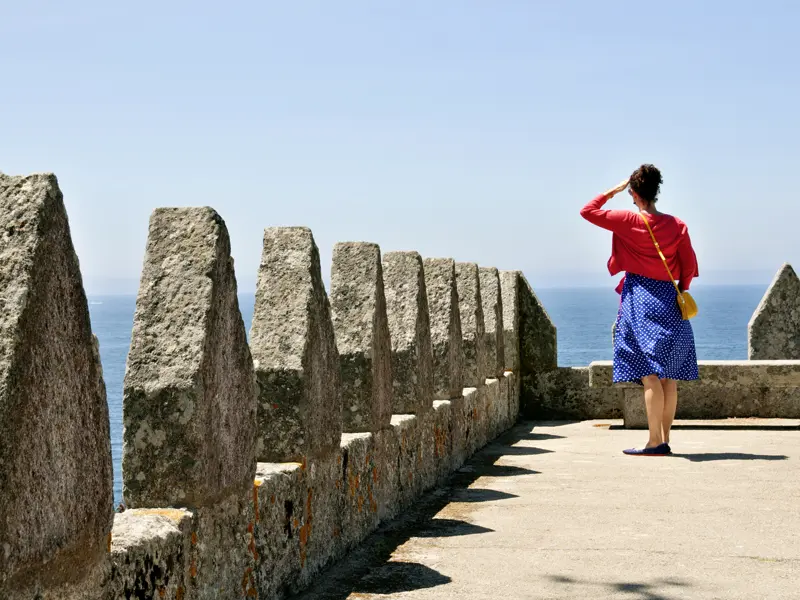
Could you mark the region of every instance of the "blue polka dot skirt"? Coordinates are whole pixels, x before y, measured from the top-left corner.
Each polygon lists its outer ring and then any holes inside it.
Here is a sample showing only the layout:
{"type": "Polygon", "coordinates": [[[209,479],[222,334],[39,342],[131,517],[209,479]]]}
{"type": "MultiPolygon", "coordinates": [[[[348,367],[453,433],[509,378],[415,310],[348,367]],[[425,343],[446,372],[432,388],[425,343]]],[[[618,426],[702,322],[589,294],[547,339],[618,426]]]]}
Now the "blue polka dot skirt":
{"type": "Polygon", "coordinates": [[[676,298],[676,290],[671,282],[654,280],[640,275],[627,274],[623,286],[614,339],[613,382],[632,382],[640,384],[643,377],[654,374],[661,378],[689,381],[699,379],[694,337],[690,321],[682,319],[676,298]]]}

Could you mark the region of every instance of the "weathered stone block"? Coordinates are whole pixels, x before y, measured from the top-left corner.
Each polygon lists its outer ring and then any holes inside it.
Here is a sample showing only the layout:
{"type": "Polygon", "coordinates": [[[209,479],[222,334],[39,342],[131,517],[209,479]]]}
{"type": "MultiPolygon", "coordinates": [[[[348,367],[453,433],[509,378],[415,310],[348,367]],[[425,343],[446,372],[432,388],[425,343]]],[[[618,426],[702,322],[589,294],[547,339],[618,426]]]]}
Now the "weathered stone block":
{"type": "Polygon", "coordinates": [[[538,386],[537,395],[541,400],[537,409],[537,413],[541,419],[582,419],[621,418],[622,389],[611,386],[612,369],[603,362],[594,362],[588,367],[563,367],[540,374],[536,381],[538,386]]]}
{"type": "Polygon", "coordinates": [[[454,409],[453,402],[449,400],[440,400],[434,402],[434,420],[433,424],[434,430],[434,456],[435,460],[436,478],[435,483],[442,483],[449,475],[451,471],[453,448],[453,429],[454,409]]]}
{"type": "MultiPolygon", "coordinates": [[[[304,517],[307,501],[306,467],[299,463],[258,463],[255,482],[258,501],[258,519],[254,530],[256,551],[259,558],[255,571],[258,598],[277,598],[286,596],[293,582],[297,581],[306,561],[309,526],[306,526],[304,517]]],[[[329,534],[334,537],[337,532],[333,531],[329,534]]]]}
{"type": "Polygon", "coordinates": [[[470,455],[467,441],[469,436],[469,424],[471,421],[471,412],[468,411],[466,398],[474,392],[475,388],[464,389],[464,396],[457,398],[451,399],[451,429],[452,449],[450,467],[451,472],[458,470],[470,455]]]}
{"type": "Polygon", "coordinates": [[[421,416],[411,415],[392,415],[392,425],[396,432],[396,436],[399,443],[397,450],[398,477],[397,482],[398,487],[397,498],[399,510],[404,510],[413,502],[419,489],[417,466],[418,454],[420,443],[421,416]]]}
{"type": "Polygon", "coordinates": [[[251,487],[255,470],[256,384],[243,322],[238,306],[236,281],[227,230],[221,217],[210,208],[157,208],[152,216],[124,383],[123,404],[124,420],[123,479],[125,500],[129,507],[204,506],[251,487]]]}
{"type": "Polygon", "coordinates": [[[520,339],[521,413],[525,418],[540,418],[539,408],[547,400],[541,396],[542,387],[538,380],[542,375],[557,368],[557,344],[556,329],[549,316],[522,273],[518,272],[518,287],[520,314],[520,339]]]}
{"type": "Polygon", "coordinates": [[[392,412],[392,368],[391,349],[380,248],[374,243],[337,243],[333,252],[331,283],[331,298],[333,322],[340,363],[343,427],[344,432],[373,432],[389,426],[392,412]]]}
{"type": "Polygon", "coordinates": [[[800,279],[788,263],[783,265],[775,277],[748,324],[748,359],[753,360],[800,360],[800,279]]]}
{"type": "Polygon", "coordinates": [[[502,301],[505,369],[518,373],[520,368],[520,309],[519,300],[520,296],[519,289],[521,277],[519,271],[500,271],[500,278],[502,301]]]}
{"type": "Polygon", "coordinates": [[[260,558],[257,553],[255,532],[257,504],[257,491],[251,480],[250,489],[230,495],[210,506],[201,507],[194,510],[194,527],[192,532],[189,574],[193,591],[189,598],[200,600],[216,600],[220,598],[253,598],[257,591],[256,567],[260,558]]]}
{"type": "Polygon", "coordinates": [[[345,551],[353,548],[364,539],[377,527],[379,520],[379,498],[376,490],[380,476],[378,460],[373,443],[372,435],[367,433],[344,434],[342,441],[341,481],[337,483],[341,490],[342,503],[341,512],[341,537],[345,551]]]}
{"type": "Polygon", "coordinates": [[[625,428],[634,429],[648,429],[648,424],[645,402],[642,389],[627,387],[622,389],[622,410],[625,428]]]}
{"type": "Polygon", "coordinates": [[[500,286],[499,271],[493,267],[481,267],[479,271],[480,281],[480,287],[485,328],[485,345],[487,353],[487,362],[489,370],[486,374],[487,378],[501,377],[505,370],[505,342],[503,320],[503,312],[502,295],[500,286]]]}
{"type": "Polygon", "coordinates": [[[330,563],[343,556],[345,547],[341,540],[336,540],[332,533],[342,528],[341,497],[336,488],[336,483],[342,479],[342,469],[338,459],[342,454],[338,452],[319,460],[310,462],[307,467],[306,481],[307,485],[304,507],[299,534],[302,570],[297,582],[297,590],[306,586],[330,563]]]}
{"type": "Polygon", "coordinates": [[[187,509],[133,509],[115,515],[110,559],[111,571],[105,594],[105,598],[159,598],[172,599],[193,597],[191,570],[191,547],[193,516],[187,509]]]}
{"type": "Polygon", "coordinates": [[[88,308],[61,192],[54,174],[41,174],[22,177],[0,175],[0,597],[9,598],[12,590],[22,597],[50,597],[48,590],[76,583],[104,559],[113,518],[112,475],[108,409],[98,350],[92,335],[88,308]]]}
{"type": "Polygon", "coordinates": [[[393,386],[393,414],[420,414],[432,410],[433,392],[433,357],[426,285],[422,259],[417,252],[394,252],[384,255],[383,270],[391,349],[393,386]]]}
{"type": "MultiPolygon", "coordinates": [[[[378,505],[378,519],[382,522],[395,517],[399,510],[399,477],[398,458],[401,444],[396,427],[390,427],[373,434],[373,450],[377,466],[377,480],[373,487],[373,493],[378,505]]],[[[405,419],[413,418],[407,415],[399,418],[405,419]]]]}
{"type": "Polygon", "coordinates": [[[502,395],[501,390],[502,386],[501,379],[493,379],[488,381],[484,391],[485,403],[485,414],[487,435],[486,440],[487,443],[495,438],[503,431],[502,426],[504,420],[502,415],[503,409],[502,395]]]}
{"type": "Polygon", "coordinates": [[[438,399],[452,399],[461,397],[464,384],[463,375],[464,361],[462,349],[462,334],[454,260],[445,258],[426,258],[423,262],[430,320],[430,327],[432,343],[433,365],[434,397],[438,399]]]}
{"type": "Polygon", "coordinates": [[[519,411],[519,373],[507,371],[504,375],[504,380],[506,384],[507,409],[507,418],[504,430],[510,428],[515,425],[518,419],[519,411]]]}
{"type": "Polygon", "coordinates": [[[260,462],[302,461],[307,457],[323,457],[338,451],[342,427],[342,418],[339,376],[339,361],[331,318],[331,310],[321,274],[319,252],[310,229],[303,227],[278,227],[265,229],[250,338],[259,390],[258,413],[257,457],[260,462]]]}
{"type": "Polygon", "coordinates": [[[462,350],[464,358],[464,386],[469,387],[478,387],[484,385],[486,375],[489,371],[485,341],[485,325],[481,299],[480,282],[478,267],[475,263],[456,263],[457,284],[462,334],[462,350]]]}

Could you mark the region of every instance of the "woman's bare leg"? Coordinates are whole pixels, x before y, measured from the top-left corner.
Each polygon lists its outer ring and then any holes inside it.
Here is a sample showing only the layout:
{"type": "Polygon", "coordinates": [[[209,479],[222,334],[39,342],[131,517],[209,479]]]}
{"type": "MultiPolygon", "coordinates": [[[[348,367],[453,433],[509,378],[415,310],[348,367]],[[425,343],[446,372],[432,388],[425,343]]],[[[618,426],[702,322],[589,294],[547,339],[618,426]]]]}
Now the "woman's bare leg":
{"type": "Polygon", "coordinates": [[[677,404],[677,381],[673,379],[662,379],[661,381],[664,397],[664,405],[662,421],[663,438],[664,442],[669,443],[671,426],[672,426],[676,412],[677,404]]]}
{"type": "Polygon", "coordinates": [[[646,447],[654,447],[664,443],[663,432],[664,398],[664,391],[660,380],[657,375],[651,375],[646,377],[642,378],[649,430],[649,440],[646,447]]]}

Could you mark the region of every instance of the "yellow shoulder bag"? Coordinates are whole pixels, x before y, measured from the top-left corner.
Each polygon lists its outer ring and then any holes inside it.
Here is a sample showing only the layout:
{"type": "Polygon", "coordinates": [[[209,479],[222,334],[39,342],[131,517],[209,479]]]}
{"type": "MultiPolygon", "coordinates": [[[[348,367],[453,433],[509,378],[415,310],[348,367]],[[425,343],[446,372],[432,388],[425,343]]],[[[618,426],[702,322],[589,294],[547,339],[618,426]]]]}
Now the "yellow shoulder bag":
{"type": "Polygon", "coordinates": [[[650,234],[651,238],[666,269],[671,281],[675,287],[677,294],[677,302],[680,309],[683,320],[688,320],[694,317],[698,314],[698,308],[696,303],[688,291],[681,292],[673,277],[665,257],[655,237],[648,220],[642,212],[640,215],[644,221],[650,234]]]}

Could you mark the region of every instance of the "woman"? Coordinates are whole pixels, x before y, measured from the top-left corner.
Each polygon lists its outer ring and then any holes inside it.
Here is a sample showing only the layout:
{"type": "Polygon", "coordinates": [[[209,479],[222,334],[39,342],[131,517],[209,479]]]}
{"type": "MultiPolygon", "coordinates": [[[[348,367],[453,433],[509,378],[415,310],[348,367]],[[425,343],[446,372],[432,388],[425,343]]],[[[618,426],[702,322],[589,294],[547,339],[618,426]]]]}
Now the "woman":
{"type": "Polygon", "coordinates": [[[670,455],[670,432],[677,406],[677,380],[694,380],[699,378],[693,332],[690,322],[682,319],[675,288],[645,223],[647,219],[681,292],[688,290],[693,278],[698,276],[697,261],[686,226],[680,219],[660,212],[656,207],[662,177],[658,169],[649,163],[635,170],[629,179],[589,202],[581,211],[581,216],[595,225],[612,231],[612,255],[608,262],[609,272],[613,275],[624,271],[625,275],[617,289],[621,296],[615,332],[613,382],[634,382],[643,386],[649,429],[649,439],[644,448],[624,450],[627,455],[670,455]],[[606,202],[627,188],[639,212],[602,209],[606,202]]]}

